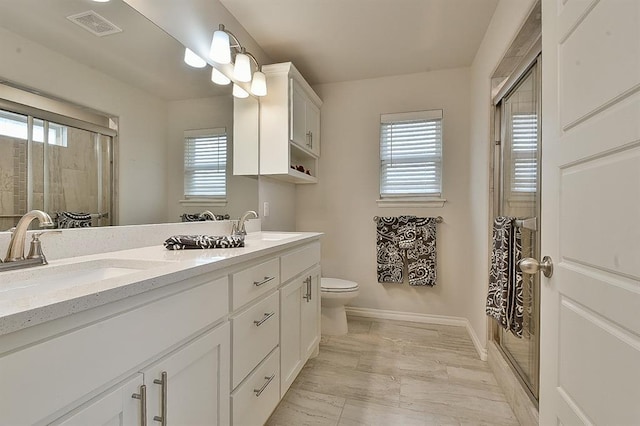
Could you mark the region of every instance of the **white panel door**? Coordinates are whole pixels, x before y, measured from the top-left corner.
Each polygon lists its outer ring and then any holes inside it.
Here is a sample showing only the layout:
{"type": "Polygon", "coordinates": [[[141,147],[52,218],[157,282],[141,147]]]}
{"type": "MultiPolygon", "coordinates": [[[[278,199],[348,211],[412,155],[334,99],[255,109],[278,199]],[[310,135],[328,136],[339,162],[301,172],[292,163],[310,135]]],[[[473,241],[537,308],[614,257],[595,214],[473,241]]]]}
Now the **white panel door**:
{"type": "Polygon", "coordinates": [[[543,0],[542,151],[542,254],[552,256],[556,269],[551,279],[541,278],[541,336],[540,425],[639,425],[640,418],[640,0],[543,0]]]}

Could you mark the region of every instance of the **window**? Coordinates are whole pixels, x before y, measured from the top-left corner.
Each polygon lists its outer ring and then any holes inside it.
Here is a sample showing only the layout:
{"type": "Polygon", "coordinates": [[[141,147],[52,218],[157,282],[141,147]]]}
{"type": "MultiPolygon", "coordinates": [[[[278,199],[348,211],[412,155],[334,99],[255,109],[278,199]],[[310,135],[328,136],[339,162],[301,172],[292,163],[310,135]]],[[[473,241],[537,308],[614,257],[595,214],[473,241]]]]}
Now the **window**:
{"type": "Polygon", "coordinates": [[[533,113],[516,113],[511,116],[512,122],[511,130],[512,134],[512,162],[511,191],[514,193],[535,193],[537,189],[537,173],[538,165],[537,161],[538,139],[538,131],[537,114],[533,113]]]}
{"type": "Polygon", "coordinates": [[[185,131],[184,170],[185,174],[184,183],[185,199],[199,198],[215,198],[222,199],[226,198],[227,139],[226,128],[221,128],[213,129],[185,131]]]}
{"type": "Polygon", "coordinates": [[[381,198],[391,199],[409,198],[413,200],[420,198],[427,200],[441,197],[442,190],[442,110],[433,110],[407,113],[385,114],[381,115],[380,144],[380,157],[381,161],[380,180],[380,192],[381,198]]]}
{"type": "MultiPolygon", "coordinates": [[[[18,114],[3,110],[0,110],[0,135],[26,140],[28,139],[28,118],[26,115],[18,114]]],[[[48,135],[47,144],[65,147],[67,146],[67,127],[59,124],[48,122],[38,119],[33,119],[33,142],[44,143],[44,136],[45,122],[48,127],[48,135]]]]}

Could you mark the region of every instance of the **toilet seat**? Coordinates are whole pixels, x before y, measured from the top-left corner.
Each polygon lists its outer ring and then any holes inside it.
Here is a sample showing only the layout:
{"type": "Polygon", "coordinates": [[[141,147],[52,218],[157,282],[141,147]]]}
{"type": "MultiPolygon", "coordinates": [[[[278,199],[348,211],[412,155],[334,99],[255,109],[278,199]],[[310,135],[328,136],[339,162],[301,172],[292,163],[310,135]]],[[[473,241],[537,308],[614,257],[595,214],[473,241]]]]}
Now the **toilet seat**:
{"type": "Polygon", "coordinates": [[[341,279],[333,278],[321,278],[321,292],[328,293],[340,293],[351,292],[358,291],[359,287],[358,283],[351,281],[341,279]]]}

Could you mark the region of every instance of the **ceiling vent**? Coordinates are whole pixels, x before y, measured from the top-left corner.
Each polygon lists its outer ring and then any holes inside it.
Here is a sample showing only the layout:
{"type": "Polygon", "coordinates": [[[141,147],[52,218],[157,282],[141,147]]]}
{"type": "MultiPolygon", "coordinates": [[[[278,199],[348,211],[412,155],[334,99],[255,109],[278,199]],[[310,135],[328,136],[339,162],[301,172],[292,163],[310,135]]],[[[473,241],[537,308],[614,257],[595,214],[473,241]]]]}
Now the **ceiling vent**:
{"type": "Polygon", "coordinates": [[[121,29],[94,11],[89,11],[69,16],[66,18],[93,34],[100,37],[117,33],[122,32],[122,29],[121,29]]]}

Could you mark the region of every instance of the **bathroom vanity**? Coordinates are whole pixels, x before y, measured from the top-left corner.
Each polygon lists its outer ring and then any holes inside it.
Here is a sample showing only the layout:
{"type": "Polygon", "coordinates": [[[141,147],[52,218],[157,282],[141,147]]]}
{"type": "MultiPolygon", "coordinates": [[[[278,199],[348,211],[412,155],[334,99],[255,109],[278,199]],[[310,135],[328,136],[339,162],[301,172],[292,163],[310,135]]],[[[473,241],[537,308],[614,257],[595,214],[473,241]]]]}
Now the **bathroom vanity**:
{"type": "Polygon", "coordinates": [[[309,357],[318,351],[320,336],[320,233],[271,233],[248,234],[244,249],[167,251],[160,245],[53,261],[47,266],[0,275],[0,424],[36,424],[81,425],[95,424],[156,425],[176,424],[263,425],[309,357]]]}

